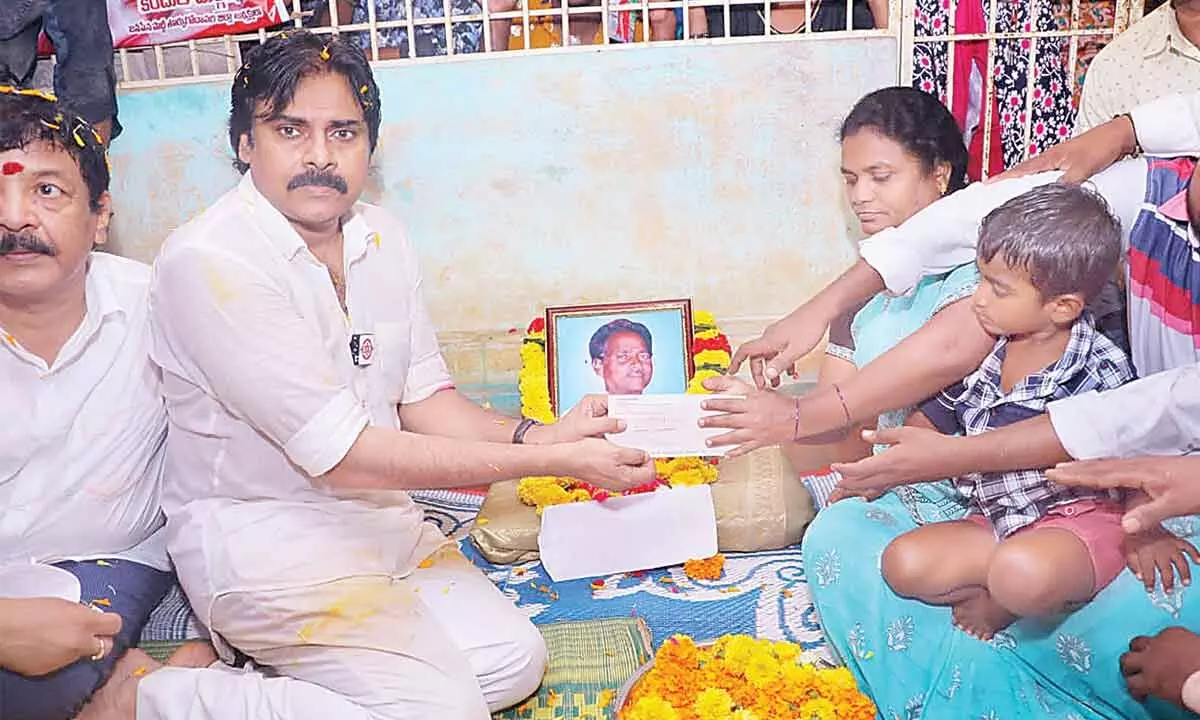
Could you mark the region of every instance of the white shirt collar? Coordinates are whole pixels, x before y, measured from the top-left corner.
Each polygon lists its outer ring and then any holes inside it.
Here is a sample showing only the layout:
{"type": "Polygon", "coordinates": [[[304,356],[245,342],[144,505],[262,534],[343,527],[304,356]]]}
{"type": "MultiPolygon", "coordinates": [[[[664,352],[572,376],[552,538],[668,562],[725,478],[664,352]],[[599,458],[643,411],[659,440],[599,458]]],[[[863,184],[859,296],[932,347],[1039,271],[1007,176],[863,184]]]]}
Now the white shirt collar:
{"type": "Polygon", "coordinates": [[[47,371],[62,367],[74,361],[89,344],[108,318],[119,315],[123,320],[128,318],[128,311],[121,303],[109,277],[94,269],[94,264],[89,256],[85,279],[85,314],[80,324],[70,336],[59,352],[52,366],[47,366],[42,358],[35,356],[20,346],[12,336],[0,329],[1,344],[6,346],[13,354],[24,361],[38,365],[47,371]]]}
{"type": "Polygon", "coordinates": [[[87,316],[102,320],[113,314],[119,313],[123,315],[127,315],[127,310],[122,305],[112,284],[112,280],[105,273],[93,271],[93,264],[89,257],[89,265],[85,282],[85,296],[87,312],[87,316]]]}
{"type": "Polygon", "coordinates": [[[1152,36],[1145,49],[1145,58],[1149,59],[1159,54],[1173,49],[1177,52],[1191,59],[1200,61],[1200,49],[1185,36],[1179,26],[1173,8],[1166,4],[1155,13],[1161,13],[1160,26],[1158,32],[1152,36]]]}
{"type": "MultiPolygon", "coordinates": [[[[271,243],[290,261],[299,253],[307,249],[307,245],[284,216],[256,187],[248,170],[237,187],[239,195],[248,206],[252,214],[271,243]]],[[[361,210],[356,202],[348,219],[343,222],[342,230],[345,246],[344,253],[347,261],[353,261],[365,253],[370,245],[378,246],[379,234],[372,230],[362,216],[361,210]]]]}

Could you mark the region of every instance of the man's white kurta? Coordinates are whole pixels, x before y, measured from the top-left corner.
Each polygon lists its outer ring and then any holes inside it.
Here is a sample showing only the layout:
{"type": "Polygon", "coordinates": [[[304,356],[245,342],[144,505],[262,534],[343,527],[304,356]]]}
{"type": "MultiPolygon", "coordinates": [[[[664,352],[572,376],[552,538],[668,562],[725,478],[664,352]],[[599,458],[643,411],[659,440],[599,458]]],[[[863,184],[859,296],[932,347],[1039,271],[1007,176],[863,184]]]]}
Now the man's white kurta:
{"type": "Polygon", "coordinates": [[[237,187],[168,238],[156,263],[152,290],[153,358],[163,371],[163,387],[171,422],[164,501],[169,520],[170,550],[189,598],[206,624],[214,601],[225,593],[311,585],[362,575],[405,576],[445,540],[404,491],[384,491],[342,497],[313,480],[339,464],[366,425],[399,428],[397,404],[417,402],[452,384],[421,295],[421,279],[414,253],[393,218],[379,208],[359,203],[343,228],[348,314],[341,309],[327,272],[283,216],[255,188],[248,174],[237,187]],[[369,364],[356,365],[351,356],[351,337],[374,344],[369,364]]]}

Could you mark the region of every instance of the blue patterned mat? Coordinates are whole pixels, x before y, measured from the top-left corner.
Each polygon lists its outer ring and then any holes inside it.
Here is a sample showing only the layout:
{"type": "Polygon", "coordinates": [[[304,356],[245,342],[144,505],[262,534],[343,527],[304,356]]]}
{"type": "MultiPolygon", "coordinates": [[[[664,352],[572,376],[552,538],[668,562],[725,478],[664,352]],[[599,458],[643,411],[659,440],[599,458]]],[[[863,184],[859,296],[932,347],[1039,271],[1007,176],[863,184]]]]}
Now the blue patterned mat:
{"type": "Polygon", "coordinates": [[[536,624],[621,616],[639,616],[648,624],[656,643],[680,632],[703,642],[732,632],[796,642],[806,649],[824,651],[825,645],[804,577],[798,546],[775,551],[727,555],[724,575],[719,581],[694,581],[686,576],[681,567],[553,583],[537,561],[513,566],[492,566],[480,556],[468,539],[461,542],[464,551],[536,624]]]}
{"type": "Polygon", "coordinates": [[[734,632],[796,642],[806,649],[826,653],[826,647],[809,593],[798,545],[775,551],[727,555],[724,577],[717,581],[692,581],[680,567],[556,583],[551,581],[538,561],[512,566],[496,566],[486,562],[466,536],[483,498],[466,493],[424,492],[413,495],[449,536],[460,537],[464,553],[538,625],[560,621],[636,615],[646,621],[657,643],[679,632],[703,641],[734,632]]]}
{"type": "MultiPolygon", "coordinates": [[[[775,551],[727,555],[724,577],[717,581],[692,581],[678,567],[598,578],[564,582],[552,583],[538,561],[512,566],[494,566],[482,558],[466,536],[483,500],[479,495],[449,491],[425,491],[413,493],[413,498],[425,508],[427,518],[449,536],[458,539],[465,554],[538,625],[551,622],[637,615],[647,623],[657,643],[678,632],[707,641],[727,633],[743,633],[779,640],[788,640],[824,654],[828,653],[811,600],[798,545],[775,551]]],[[[143,634],[143,640],[170,640],[196,636],[201,633],[176,587],[155,613],[143,634]]]]}

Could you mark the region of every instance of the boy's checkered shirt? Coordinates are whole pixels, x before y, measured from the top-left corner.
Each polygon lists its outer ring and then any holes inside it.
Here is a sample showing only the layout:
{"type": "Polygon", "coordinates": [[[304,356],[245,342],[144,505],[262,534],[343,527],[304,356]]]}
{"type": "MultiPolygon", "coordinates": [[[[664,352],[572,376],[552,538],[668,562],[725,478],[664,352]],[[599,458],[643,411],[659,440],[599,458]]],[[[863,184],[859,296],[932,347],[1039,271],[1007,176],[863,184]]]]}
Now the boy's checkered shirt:
{"type": "MultiPolygon", "coordinates": [[[[948,434],[976,435],[1042,414],[1051,401],[1092,391],[1102,391],[1122,385],[1135,377],[1132,366],[1124,352],[1095,329],[1093,318],[1086,313],[1074,323],[1064,354],[1054,364],[1021,380],[1007,394],[1001,388],[1001,374],[1008,340],[1001,337],[976,372],[922,405],[920,409],[939,431],[948,434]]],[[[954,479],[955,485],[991,523],[998,537],[1003,538],[1043,517],[1050,507],[1083,499],[1115,497],[1106,491],[1066,487],[1049,481],[1042,470],[1023,470],[1000,473],[973,473],[954,479]]]]}

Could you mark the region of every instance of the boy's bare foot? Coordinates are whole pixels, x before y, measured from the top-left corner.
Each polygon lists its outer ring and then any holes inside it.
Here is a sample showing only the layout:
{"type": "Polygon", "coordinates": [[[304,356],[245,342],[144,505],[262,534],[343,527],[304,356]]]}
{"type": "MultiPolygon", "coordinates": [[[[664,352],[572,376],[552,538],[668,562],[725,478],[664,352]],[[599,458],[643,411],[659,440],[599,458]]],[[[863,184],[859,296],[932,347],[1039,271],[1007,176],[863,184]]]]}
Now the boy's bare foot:
{"type": "Polygon", "coordinates": [[[990,640],[996,633],[1013,623],[1018,618],[997,603],[985,589],[953,605],[952,610],[954,625],[969,634],[983,641],[990,640]]]}
{"type": "Polygon", "coordinates": [[[204,668],[209,666],[218,659],[217,655],[211,643],[206,640],[194,640],[184,644],[171,655],[166,661],[166,666],[193,668],[204,668]]]}
{"type": "Polygon", "coordinates": [[[163,666],[140,649],[130,649],[115,665],[112,674],[106,683],[99,689],[75,720],[135,720],[136,714],[137,686],[142,676],[163,666]]]}

